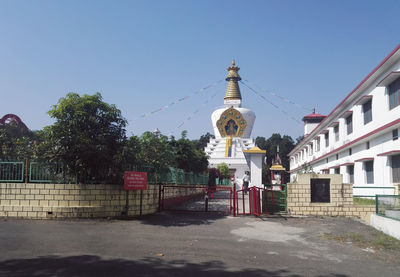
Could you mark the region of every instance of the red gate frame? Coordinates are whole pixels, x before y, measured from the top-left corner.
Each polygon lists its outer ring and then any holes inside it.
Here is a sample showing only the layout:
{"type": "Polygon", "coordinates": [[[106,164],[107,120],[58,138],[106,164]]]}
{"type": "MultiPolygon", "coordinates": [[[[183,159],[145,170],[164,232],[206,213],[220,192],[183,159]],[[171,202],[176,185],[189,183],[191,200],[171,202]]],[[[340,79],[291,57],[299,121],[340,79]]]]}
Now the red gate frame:
{"type": "Polygon", "coordinates": [[[254,186],[248,189],[249,193],[248,205],[249,207],[249,212],[246,212],[246,204],[245,198],[244,189],[235,191],[236,192],[234,196],[236,210],[233,214],[233,216],[240,215],[252,215],[256,216],[267,215],[273,214],[268,212],[268,193],[271,193],[271,202],[272,208],[274,204],[273,191],[265,188],[260,188],[254,186]],[[264,200],[265,202],[265,210],[266,211],[262,212],[261,207],[261,201],[260,197],[264,191],[266,192],[266,196],[264,200]],[[242,193],[242,201],[243,211],[239,213],[239,196],[238,198],[239,193],[242,193]]]}

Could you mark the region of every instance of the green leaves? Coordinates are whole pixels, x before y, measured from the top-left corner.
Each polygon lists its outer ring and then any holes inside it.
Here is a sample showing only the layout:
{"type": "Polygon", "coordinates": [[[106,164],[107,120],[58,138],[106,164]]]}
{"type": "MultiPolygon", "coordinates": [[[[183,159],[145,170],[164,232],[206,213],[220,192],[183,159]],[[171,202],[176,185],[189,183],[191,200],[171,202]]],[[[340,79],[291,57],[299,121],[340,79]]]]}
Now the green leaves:
{"type": "Polygon", "coordinates": [[[26,160],[24,158],[37,159],[41,162],[56,164],[62,164],[66,175],[80,182],[121,182],[125,170],[138,170],[143,166],[158,172],[165,171],[170,167],[180,168],[187,172],[202,173],[207,172],[208,162],[204,149],[212,135],[208,133],[195,141],[187,140],[187,131],[182,131],[182,136],[178,141],[173,137],[169,138],[163,135],[157,135],[150,132],[144,132],[141,137],[136,136],[126,137],[125,132],[126,120],[122,117],[121,112],[116,106],[104,102],[100,93],[96,93],[92,95],[80,95],[76,93],[69,93],[61,99],[47,113],[55,119],[55,123],[37,132],[26,131],[11,125],[0,125],[0,159],[26,160]]]}
{"type": "Polygon", "coordinates": [[[221,177],[225,179],[229,179],[230,177],[229,169],[226,163],[222,163],[218,165],[217,168],[219,170],[221,177]]]}
{"type": "Polygon", "coordinates": [[[17,125],[13,124],[7,124],[3,125],[0,125],[0,160],[25,160],[25,158],[36,157],[37,143],[39,139],[37,132],[26,130],[17,125]]]}
{"type": "Polygon", "coordinates": [[[102,101],[102,97],[100,93],[92,95],[85,95],[81,96],[75,93],[70,93],[58,101],[47,114],[56,119],[56,121],[53,125],[46,128],[45,133],[47,141],[47,145],[50,149],[47,152],[48,156],[61,160],[66,164],[71,173],[84,178],[94,172],[98,172],[100,168],[112,168],[115,164],[115,156],[121,151],[125,138],[125,131],[126,121],[122,116],[120,110],[114,105],[108,104],[102,101]]]}

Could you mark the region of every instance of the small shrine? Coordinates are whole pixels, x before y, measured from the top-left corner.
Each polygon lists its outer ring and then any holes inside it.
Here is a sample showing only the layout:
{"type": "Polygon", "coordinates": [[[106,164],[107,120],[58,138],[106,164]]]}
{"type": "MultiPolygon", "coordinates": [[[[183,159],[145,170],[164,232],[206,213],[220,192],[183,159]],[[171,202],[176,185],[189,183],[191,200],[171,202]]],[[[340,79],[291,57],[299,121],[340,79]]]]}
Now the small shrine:
{"type": "MultiPolygon", "coordinates": [[[[277,146],[277,152],[275,158],[273,159],[272,166],[269,168],[271,173],[271,184],[274,185],[280,185],[285,184],[284,175],[283,173],[287,171],[286,170],[282,165],[282,162],[280,157],[279,154],[279,146],[277,146]]],[[[279,188],[279,186],[274,186],[274,188],[279,188]]]]}

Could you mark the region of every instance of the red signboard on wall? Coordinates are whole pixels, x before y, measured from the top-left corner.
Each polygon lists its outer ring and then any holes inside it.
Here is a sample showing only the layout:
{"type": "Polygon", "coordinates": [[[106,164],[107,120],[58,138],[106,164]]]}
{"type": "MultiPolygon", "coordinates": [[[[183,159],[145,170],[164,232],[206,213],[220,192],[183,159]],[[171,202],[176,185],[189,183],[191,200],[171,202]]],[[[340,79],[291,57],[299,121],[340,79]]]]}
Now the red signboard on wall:
{"type": "Polygon", "coordinates": [[[125,171],[124,176],[124,189],[127,190],[143,190],[147,189],[147,172],[139,172],[129,171],[125,171]]]}

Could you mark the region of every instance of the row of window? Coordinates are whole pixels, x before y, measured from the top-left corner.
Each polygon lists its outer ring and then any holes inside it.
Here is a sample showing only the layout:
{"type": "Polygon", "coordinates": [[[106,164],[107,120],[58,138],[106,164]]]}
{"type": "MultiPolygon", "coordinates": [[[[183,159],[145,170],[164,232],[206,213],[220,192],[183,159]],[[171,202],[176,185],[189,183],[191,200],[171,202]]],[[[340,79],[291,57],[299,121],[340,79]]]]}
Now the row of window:
{"type": "MultiPolygon", "coordinates": [[[[310,144],[309,150],[308,151],[308,147],[304,148],[300,153],[295,155],[294,158],[296,164],[299,160],[302,161],[306,158],[308,152],[309,156],[313,155],[313,144],[310,144]]],[[[315,141],[315,152],[319,152],[320,150],[320,139],[318,136],[315,141]]],[[[392,132],[392,139],[393,141],[398,139],[399,137],[398,133],[398,129],[393,129],[392,132]]],[[[324,137],[325,141],[325,147],[329,147],[329,134],[325,133],[324,137]]],[[[370,149],[370,143],[368,140],[366,143],[366,149],[370,149]]],[[[352,155],[352,150],[353,149],[349,148],[349,155],[352,155]]],[[[338,158],[338,154],[336,154],[336,161],[338,158]]]]}
{"type": "MultiPolygon", "coordinates": [[[[388,91],[389,99],[389,109],[392,109],[400,105],[400,78],[398,78],[387,87],[388,91]]],[[[316,153],[321,150],[320,141],[320,137],[315,139],[315,144],[311,143],[308,151],[307,148],[309,147],[304,148],[300,153],[300,155],[295,155],[295,162],[297,163],[300,158],[300,162],[305,159],[308,153],[309,156],[314,155],[314,148],[316,153]]],[[[362,104],[363,124],[365,125],[372,121],[372,98],[362,104]]],[[[353,132],[353,115],[351,114],[345,118],[346,134],[349,135],[353,132]]],[[[333,131],[335,142],[339,141],[339,123],[333,127],[333,131]]],[[[329,131],[324,134],[325,148],[329,147],[329,131]]],[[[398,131],[396,128],[393,132],[393,138],[398,138],[398,131]]]]}
{"type": "MultiPolygon", "coordinates": [[[[370,100],[363,104],[364,124],[366,124],[372,121],[372,108],[371,110],[372,105],[372,101],[370,100]]],[[[306,153],[307,151],[310,156],[313,155],[314,150],[313,152],[315,146],[315,152],[319,152],[321,148],[320,145],[320,137],[316,137],[315,144],[313,143],[310,144],[310,149],[308,152],[306,147],[304,150],[306,153]]],[[[353,132],[353,128],[352,119],[353,118],[352,114],[345,118],[346,127],[346,131],[347,135],[351,134],[353,132]]],[[[333,131],[335,138],[335,142],[339,141],[339,126],[338,124],[333,127],[333,131]]],[[[329,131],[324,134],[325,147],[329,147],[329,131]]],[[[305,158],[304,157],[303,153],[301,151],[301,159],[305,158]]]]}
{"type": "MultiPolygon", "coordinates": [[[[395,183],[400,183],[400,155],[393,155],[395,156],[391,156],[391,164],[392,182],[395,183]]],[[[374,161],[372,160],[370,161],[365,161],[363,164],[363,168],[365,179],[365,183],[368,184],[374,184],[374,161]]],[[[349,178],[348,182],[350,183],[354,183],[354,165],[348,165],[346,169],[346,173],[347,173],[349,178]]],[[[334,174],[340,174],[340,168],[338,167],[334,169],[334,174]]],[[[325,169],[324,173],[329,173],[329,171],[325,169]]]]}

